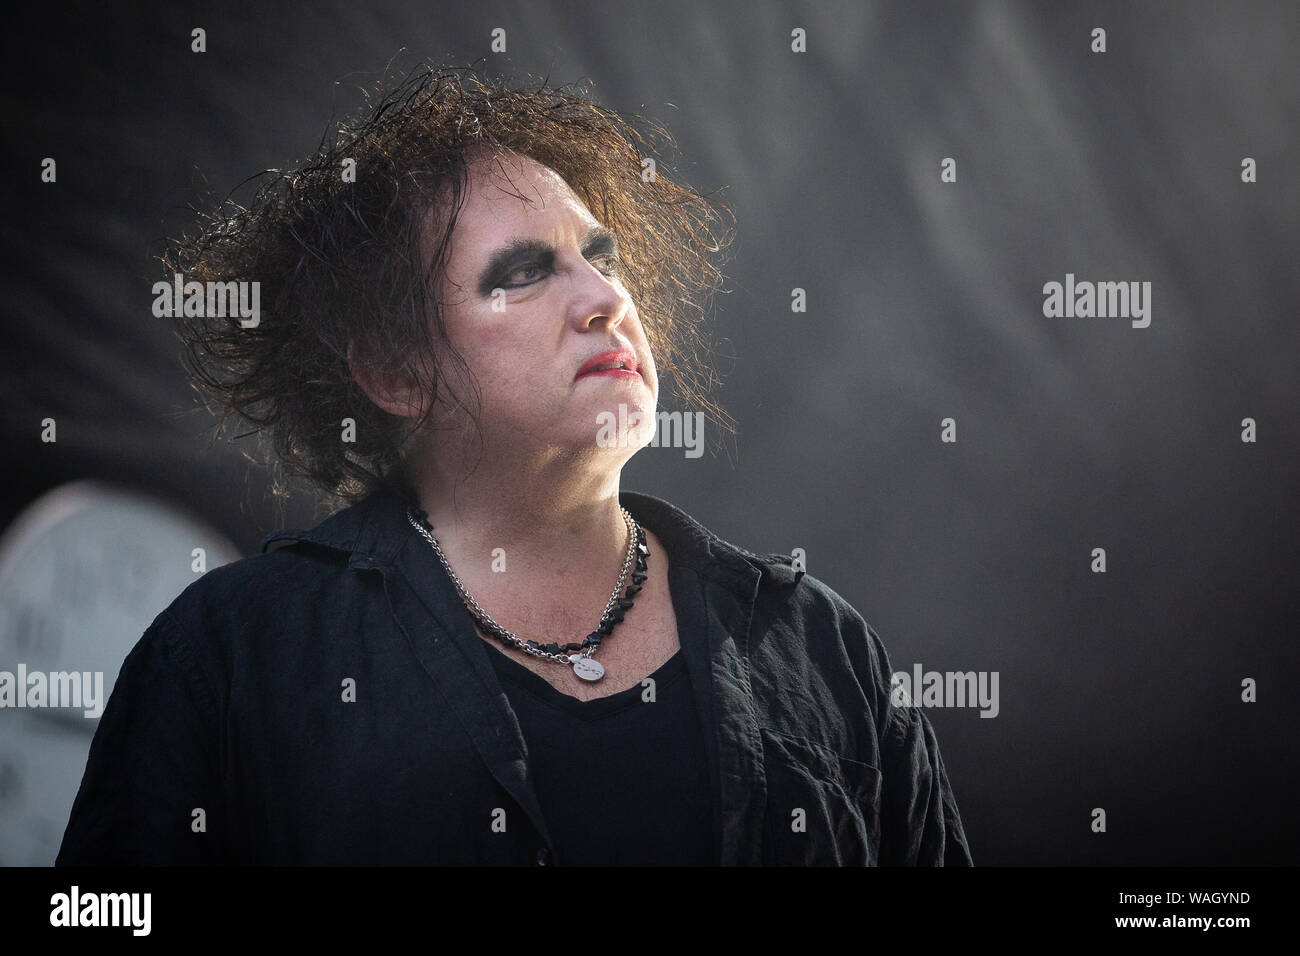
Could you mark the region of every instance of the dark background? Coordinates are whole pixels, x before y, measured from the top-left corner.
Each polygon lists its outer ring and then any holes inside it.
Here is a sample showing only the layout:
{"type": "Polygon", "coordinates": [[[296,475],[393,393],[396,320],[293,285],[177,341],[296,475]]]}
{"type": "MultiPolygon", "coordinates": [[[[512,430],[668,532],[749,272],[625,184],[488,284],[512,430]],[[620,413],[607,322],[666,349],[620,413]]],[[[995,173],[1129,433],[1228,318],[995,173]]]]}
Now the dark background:
{"type": "Polygon", "coordinates": [[[312,152],[329,122],[351,112],[400,48],[399,72],[426,58],[567,82],[590,76],[603,103],[663,122],[686,160],[676,172],[701,191],[723,187],[739,228],[716,318],[725,405],[740,422],[734,449],[687,460],[680,449],[646,449],[626,468],[623,486],[669,499],[725,538],[759,552],[805,548],[811,573],[842,593],[882,635],[896,668],[999,671],[1001,714],[930,709],[977,864],[1293,864],[1297,858],[1297,572],[1299,231],[1300,7],[1293,3],[620,3],[317,3],[292,11],[162,2],[129,12],[50,4],[7,27],[3,124],[7,201],[0,392],[4,523],[40,493],[71,478],[95,477],[147,490],[199,512],[250,554],[266,531],[320,518],[305,496],[279,516],[238,444],[211,441],[212,418],[194,408],[169,322],[149,313],[163,240],[192,227],[189,205],[312,152]],[[1153,282],[1152,321],[1044,318],[1042,286],[1070,272],[1080,279],[1153,282]],[[40,183],[42,157],[58,158],[58,184],[40,183]],[[39,421],[58,419],[58,444],[41,444],[39,421]],[[1106,28],[1109,53],[1090,53],[1090,29],[1106,28]],[[958,159],[958,183],[939,182],[942,158],[958,159]],[[957,419],[958,443],[940,443],[940,419],[957,419]],[[1242,678],[1259,680],[1259,702],[1240,702],[1242,678]],[[490,31],[507,29],[507,54],[489,53],[490,31]],[[1108,573],[1089,572],[1092,548],[1107,549],[1108,573]],[[1108,833],[1090,832],[1091,808],[1107,809],[1108,833]],[[808,53],[789,51],[794,26],[808,30],[808,53]],[[1242,418],[1258,421],[1258,444],[1240,442],[1242,418]],[[1258,161],[1258,183],[1240,182],[1244,156],[1258,161]],[[193,27],[207,30],[207,53],[189,52],[193,27]],[[790,312],[794,286],[807,289],[808,312],[790,312]]]}

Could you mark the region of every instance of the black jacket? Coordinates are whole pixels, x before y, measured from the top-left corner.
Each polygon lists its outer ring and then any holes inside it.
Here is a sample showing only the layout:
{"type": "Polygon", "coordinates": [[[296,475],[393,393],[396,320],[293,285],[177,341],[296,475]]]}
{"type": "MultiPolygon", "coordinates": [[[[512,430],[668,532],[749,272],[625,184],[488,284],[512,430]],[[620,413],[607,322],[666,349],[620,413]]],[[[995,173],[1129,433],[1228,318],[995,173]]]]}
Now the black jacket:
{"type": "MultiPolygon", "coordinates": [[[[433,551],[405,520],[402,496],[383,490],[306,531],[269,534],[260,555],[209,571],[159,615],[126,659],[100,722],[56,864],[559,864],[530,780],[525,740],[470,616],[433,551]],[[513,808],[507,833],[493,833],[481,818],[492,807],[513,808]],[[343,703],[346,679],[354,681],[355,701],[343,703]]],[[[756,555],[724,542],[674,506],[653,497],[623,491],[620,501],[664,543],[682,650],[696,695],[714,792],[716,859],[725,865],[798,864],[972,865],[971,855],[932,727],[921,710],[890,703],[890,663],[878,635],[842,597],[809,574],[796,574],[787,555],[756,555]],[[806,811],[805,833],[791,827],[795,807],[806,811]]]]}

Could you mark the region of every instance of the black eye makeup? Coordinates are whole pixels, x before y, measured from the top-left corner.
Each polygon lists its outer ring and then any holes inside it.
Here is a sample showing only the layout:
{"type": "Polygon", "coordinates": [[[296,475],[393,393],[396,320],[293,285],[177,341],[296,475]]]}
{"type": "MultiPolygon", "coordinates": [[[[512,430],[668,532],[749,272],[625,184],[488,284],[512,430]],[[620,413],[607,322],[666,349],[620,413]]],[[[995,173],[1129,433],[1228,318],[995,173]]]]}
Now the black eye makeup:
{"type": "MultiPolygon", "coordinates": [[[[518,288],[529,284],[537,279],[520,282],[509,282],[518,272],[526,274],[533,270],[539,270],[542,277],[553,272],[556,250],[550,243],[535,239],[515,239],[493,252],[482,272],[479,287],[479,295],[487,299],[496,288],[518,288]]],[[[583,238],[579,246],[585,259],[604,259],[611,264],[600,270],[611,278],[618,274],[620,265],[617,239],[611,230],[603,226],[593,226],[583,238]]]]}

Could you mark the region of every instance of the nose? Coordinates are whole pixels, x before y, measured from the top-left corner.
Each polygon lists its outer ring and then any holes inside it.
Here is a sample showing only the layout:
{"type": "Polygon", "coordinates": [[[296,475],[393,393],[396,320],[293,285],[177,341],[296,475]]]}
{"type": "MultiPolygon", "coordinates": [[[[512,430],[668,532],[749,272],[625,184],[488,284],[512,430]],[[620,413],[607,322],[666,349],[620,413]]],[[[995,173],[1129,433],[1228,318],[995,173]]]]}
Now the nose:
{"type": "Polygon", "coordinates": [[[571,321],[579,331],[587,331],[593,323],[605,322],[609,329],[617,328],[627,317],[633,307],[632,299],[619,281],[603,273],[593,263],[576,253],[579,264],[571,276],[573,294],[570,304],[571,321]]]}

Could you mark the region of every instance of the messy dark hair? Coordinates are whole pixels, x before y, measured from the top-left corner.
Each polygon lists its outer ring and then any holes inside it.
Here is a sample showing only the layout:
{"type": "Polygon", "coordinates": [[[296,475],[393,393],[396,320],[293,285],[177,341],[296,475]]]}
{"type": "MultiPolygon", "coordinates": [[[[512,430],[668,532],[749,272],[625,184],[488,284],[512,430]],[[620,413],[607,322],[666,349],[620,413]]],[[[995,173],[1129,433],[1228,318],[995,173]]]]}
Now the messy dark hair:
{"type": "Polygon", "coordinates": [[[202,282],[260,282],[260,322],[245,328],[237,317],[181,318],[186,368],[223,428],[236,415],[271,444],[275,494],[288,495],[287,477],[304,477],[327,497],[346,503],[385,485],[411,488],[403,464],[403,446],[432,410],[418,420],[392,415],[373,404],[353,379],[347,356],[379,375],[403,374],[429,396],[448,388],[444,361],[469,371],[448,340],[436,302],[436,286],[465,191],[469,158],[482,147],[504,148],[551,167],[619,241],[622,280],[638,308],[653,355],[682,403],[699,410],[724,433],[734,434],[734,420],[710,397],[716,381],[703,321],[724,276],[712,258],[732,241],[734,220],[726,206],[664,176],[661,155],[674,141],[661,126],[600,106],[577,85],[518,87],[487,78],[472,67],[439,68],[425,63],[389,90],[375,89],[359,119],[339,124],[310,159],[294,170],[270,170],[246,208],[229,199],[204,219],[201,234],[172,242],[161,260],[169,272],[202,282]],[[421,253],[422,224],[437,196],[451,199],[433,255],[421,253]],[[344,418],[355,421],[353,441],[341,441],[344,418]]]}

